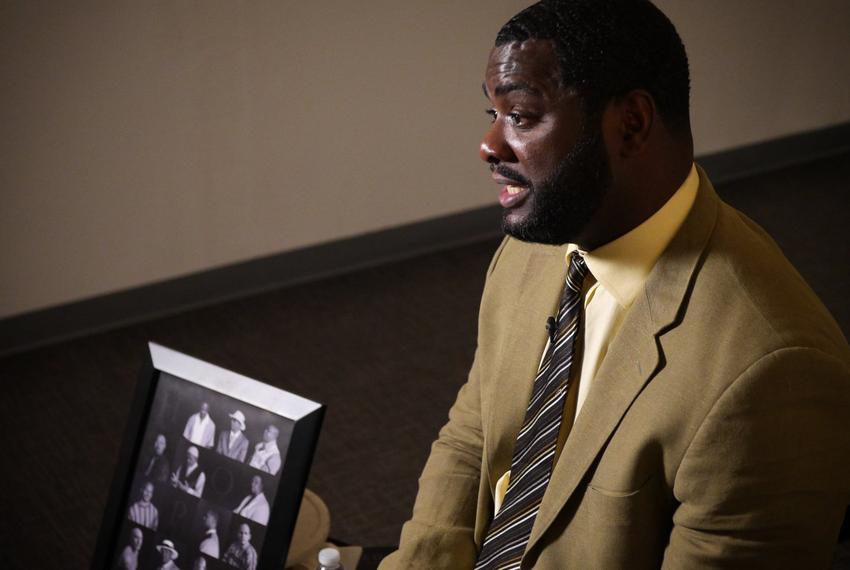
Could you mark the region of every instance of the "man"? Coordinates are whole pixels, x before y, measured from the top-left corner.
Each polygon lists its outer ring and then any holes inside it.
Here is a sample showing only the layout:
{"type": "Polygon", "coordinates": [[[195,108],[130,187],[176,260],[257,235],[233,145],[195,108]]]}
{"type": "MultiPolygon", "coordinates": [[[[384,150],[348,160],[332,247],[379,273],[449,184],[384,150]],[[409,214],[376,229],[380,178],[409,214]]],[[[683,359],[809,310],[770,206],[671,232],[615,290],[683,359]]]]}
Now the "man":
{"type": "Polygon", "coordinates": [[[399,550],[382,563],[381,569],[764,568],[827,568],[850,493],[850,349],[835,322],[770,239],[757,225],[718,199],[704,172],[694,165],[688,109],[689,78],[685,51],[670,21],[646,0],[566,0],[541,2],[520,13],[500,30],[487,64],[484,87],[492,122],[481,144],[481,154],[499,185],[506,237],[489,267],[481,305],[477,351],[467,384],[462,387],[424,468],[412,519],[403,527],[399,550]]]}
{"type": "Polygon", "coordinates": [[[199,498],[202,496],[205,484],[205,474],[201,469],[198,462],[199,451],[195,446],[190,446],[187,450],[185,464],[179,467],[171,476],[171,482],[172,486],[199,498]]]}
{"type": "Polygon", "coordinates": [[[168,458],[164,455],[167,445],[166,437],[162,434],[158,434],[154,442],[154,447],[152,452],[140,462],[143,475],[148,479],[156,482],[165,483],[171,471],[168,458]]]}
{"type": "Polygon", "coordinates": [[[206,528],[204,536],[199,546],[199,551],[202,553],[218,560],[220,552],[219,539],[217,533],[218,515],[214,510],[208,510],[204,516],[204,524],[206,528]]]}
{"type": "Polygon", "coordinates": [[[248,448],[248,441],[243,432],[246,428],[244,413],[238,410],[233,413],[229,414],[231,426],[229,431],[221,431],[219,435],[216,451],[220,454],[240,462],[244,462],[248,448]]]}
{"type": "Polygon", "coordinates": [[[143,542],[143,533],[139,528],[135,527],[131,530],[130,537],[130,543],[123,549],[119,559],[118,566],[119,570],[137,570],[138,566],[138,558],[140,549],[143,542]]]}
{"type": "Polygon", "coordinates": [[[263,435],[263,441],[256,445],[249,465],[271,474],[276,475],[281,465],[282,461],[277,442],[279,431],[275,425],[270,425],[265,428],[263,435]]]}
{"type": "Polygon", "coordinates": [[[212,448],[214,443],[215,431],[215,424],[209,415],[209,406],[207,402],[203,402],[199,411],[191,416],[187,421],[183,433],[183,437],[196,445],[208,448],[212,448]]]}
{"type": "Polygon", "coordinates": [[[174,562],[179,556],[179,552],[175,549],[174,544],[171,540],[166,539],[156,546],[156,550],[160,553],[161,559],[161,564],[157,566],[157,570],[179,570],[179,567],[174,562]]]}
{"type": "Polygon", "coordinates": [[[267,525],[268,523],[270,509],[269,504],[263,492],[263,482],[260,476],[255,475],[252,479],[251,484],[251,494],[245,497],[234,510],[234,513],[263,525],[267,525]]]}
{"type": "Polygon", "coordinates": [[[222,560],[226,563],[240,570],[256,570],[257,560],[257,552],[250,543],[251,534],[250,527],[244,523],[239,526],[237,534],[237,540],[230,545],[224,555],[222,560]]]}
{"type": "Polygon", "coordinates": [[[158,509],[152,502],[154,491],[154,485],[150,482],[145,482],[140,490],[142,495],[139,500],[131,505],[128,510],[128,520],[152,530],[157,530],[159,521],[158,516],[158,509]]]}

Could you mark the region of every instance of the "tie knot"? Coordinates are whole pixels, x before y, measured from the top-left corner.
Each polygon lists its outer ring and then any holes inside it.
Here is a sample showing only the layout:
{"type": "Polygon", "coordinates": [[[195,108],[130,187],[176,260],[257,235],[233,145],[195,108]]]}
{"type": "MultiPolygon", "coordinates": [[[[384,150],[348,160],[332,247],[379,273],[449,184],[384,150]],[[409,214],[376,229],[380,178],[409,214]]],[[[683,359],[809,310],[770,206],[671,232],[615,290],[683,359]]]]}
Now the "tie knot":
{"type": "Polygon", "coordinates": [[[583,257],[577,252],[577,251],[573,251],[570,256],[570,260],[567,277],[567,286],[576,293],[580,293],[581,291],[583,281],[588,271],[586,263],[583,257]]]}

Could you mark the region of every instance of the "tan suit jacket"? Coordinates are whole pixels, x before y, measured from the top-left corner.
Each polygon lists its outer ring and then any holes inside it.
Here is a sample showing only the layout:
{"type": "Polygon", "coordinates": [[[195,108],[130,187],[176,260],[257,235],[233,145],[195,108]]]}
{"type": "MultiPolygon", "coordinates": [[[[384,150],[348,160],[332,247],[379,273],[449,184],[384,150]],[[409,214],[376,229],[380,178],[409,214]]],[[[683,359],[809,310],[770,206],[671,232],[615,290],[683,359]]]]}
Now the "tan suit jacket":
{"type": "MultiPolygon", "coordinates": [[[[545,569],[684,568],[827,568],[850,494],[850,348],[834,320],[764,230],[719,199],[701,169],[700,188],[691,212],[649,276],[611,345],[554,469],[521,567],[545,569]]],[[[491,263],[480,308],[478,347],[468,381],[461,389],[423,471],[412,518],[403,528],[399,551],[384,560],[380,569],[471,569],[493,513],[493,490],[498,477],[508,470],[517,431],[522,422],[536,368],[546,341],[545,319],[555,311],[565,274],[564,247],[541,246],[505,239],[491,263]]]]}

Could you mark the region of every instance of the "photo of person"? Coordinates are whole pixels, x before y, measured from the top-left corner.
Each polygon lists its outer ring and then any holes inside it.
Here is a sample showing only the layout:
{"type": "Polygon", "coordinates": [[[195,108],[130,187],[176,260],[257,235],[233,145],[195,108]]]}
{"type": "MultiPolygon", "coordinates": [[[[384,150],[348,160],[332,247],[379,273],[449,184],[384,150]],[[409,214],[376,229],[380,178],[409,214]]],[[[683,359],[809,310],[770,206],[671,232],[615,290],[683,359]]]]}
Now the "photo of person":
{"type": "Polygon", "coordinates": [[[163,483],[167,482],[171,470],[169,461],[164,452],[165,452],[167,445],[166,437],[160,433],[155,438],[152,451],[139,463],[143,468],[142,472],[145,477],[152,481],[163,483]]]}
{"type": "Polygon", "coordinates": [[[223,557],[224,562],[240,570],[256,570],[257,562],[257,552],[250,542],[251,536],[250,527],[244,523],[239,526],[236,539],[228,548],[223,557]]]}
{"type": "Polygon", "coordinates": [[[220,454],[240,462],[244,462],[247,454],[249,443],[243,432],[246,428],[245,417],[241,410],[237,410],[229,415],[230,421],[230,430],[224,430],[219,433],[218,442],[216,451],[220,454]]]}
{"type": "Polygon", "coordinates": [[[150,482],[145,482],[140,489],[141,495],[139,500],[131,505],[128,510],[128,519],[137,524],[153,530],[157,530],[159,522],[159,515],[157,507],[151,502],[154,495],[154,485],[150,482]]]}
{"type": "Polygon", "coordinates": [[[187,449],[185,463],[179,467],[171,476],[171,482],[172,486],[180,489],[187,493],[200,498],[203,492],[206,480],[206,477],[198,462],[199,451],[195,446],[191,446],[187,449]]]}
{"type": "Polygon", "coordinates": [[[252,478],[251,485],[251,493],[242,500],[238,506],[234,509],[234,513],[263,525],[267,525],[269,520],[270,506],[263,492],[263,481],[260,476],[256,475],[252,478]]]}
{"type": "Polygon", "coordinates": [[[174,544],[171,540],[166,539],[156,546],[156,550],[160,553],[161,559],[161,563],[156,568],[156,570],[179,570],[179,567],[174,562],[179,556],[178,551],[175,549],[174,544]]]}
{"type": "Polygon", "coordinates": [[[196,445],[207,448],[213,448],[216,428],[214,423],[209,414],[209,404],[206,402],[202,402],[200,411],[190,416],[186,423],[183,433],[183,437],[196,445]]]}
{"type": "Polygon", "coordinates": [[[129,544],[125,546],[121,553],[116,567],[119,570],[137,570],[139,561],[138,559],[140,550],[143,542],[143,533],[137,526],[131,530],[129,544]]]}
{"type": "Polygon", "coordinates": [[[206,528],[204,537],[200,543],[199,548],[200,552],[218,560],[220,553],[219,537],[217,533],[218,521],[218,514],[213,510],[208,510],[204,516],[204,524],[206,528]]]}
{"type": "Polygon", "coordinates": [[[284,490],[285,506],[281,500],[282,479],[290,468],[286,461],[296,422],[239,399],[161,371],[145,429],[130,470],[129,484],[114,512],[122,524],[113,526],[114,536],[99,567],[140,570],[207,568],[255,568],[286,554],[277,540],[267,541],[266,536],[275,508],[281,507],[280,521],[297,515],[291,489],[284,490]]]}
{"type": "Polygon", "coordinates": [[[278,473],[282,463],[277,441],[279,430],[275,425],[268,425],[263,433],[263,441],[256,445],[250,462],[250,466],[274,475],[278,473]]]}

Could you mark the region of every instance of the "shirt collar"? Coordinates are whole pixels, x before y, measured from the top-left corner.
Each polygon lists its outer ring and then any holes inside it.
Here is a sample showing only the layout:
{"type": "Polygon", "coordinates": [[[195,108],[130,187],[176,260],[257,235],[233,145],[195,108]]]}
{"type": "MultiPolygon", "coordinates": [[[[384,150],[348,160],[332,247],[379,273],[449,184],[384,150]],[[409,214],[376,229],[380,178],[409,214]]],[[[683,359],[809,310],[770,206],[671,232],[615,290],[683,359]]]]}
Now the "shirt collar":
{"type": "Polygon", "coordinates": [[[695,200],[699,183],[699,176],[694,164],[685,180],[673,195],[659,210],[638,226],[622,236],[591,251],[584,251],[571,243],[567,250],[567,261],[572,252],[577,250],[584,258],[588,268],[599,284],[612,294],[620,306],[626,308],[630,306],[642,288],[651,270],[686,218],[695,200]]]}

